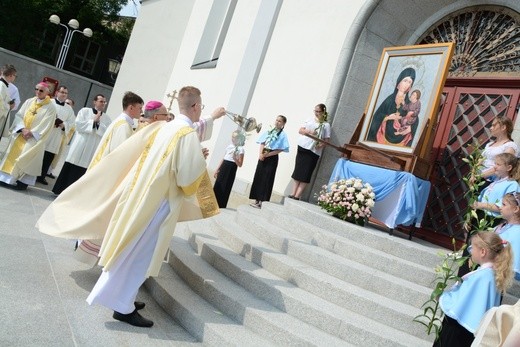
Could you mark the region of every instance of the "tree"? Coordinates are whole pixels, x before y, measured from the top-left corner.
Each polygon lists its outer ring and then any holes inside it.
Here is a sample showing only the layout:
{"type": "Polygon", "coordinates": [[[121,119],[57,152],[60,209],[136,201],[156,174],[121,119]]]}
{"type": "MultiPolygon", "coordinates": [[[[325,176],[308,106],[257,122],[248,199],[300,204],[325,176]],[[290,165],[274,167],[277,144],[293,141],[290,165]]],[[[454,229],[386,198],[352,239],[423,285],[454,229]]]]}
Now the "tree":
{"type": "MultiPolygon", "coordinates": [[[[0,46],[4,48],[50,64],[54,64],[60,49],[65,33],[64,29],[49,22],[49,18],[53,13],[59,16],[62,23],[66,24],[72,17],[79,21],[81,30],[87,27],[92,29],[94,33],[91,39],[76,39],[81,35],[75,34],[69,53],[73,51],[76,47],[94,42],[101,47],[101,57],[114,56],[123,56],[129,39],[134,20],[126,18],[120,18],[118,14],[123,6],[127,3],[127,0],[2,0],[2,19],[0,23],[0,46]]],[[[94,72],[89,76],[99,80],[100,73],[94,72]]],[[[81,74],[81,71],[73,71],[81,74]]]]}

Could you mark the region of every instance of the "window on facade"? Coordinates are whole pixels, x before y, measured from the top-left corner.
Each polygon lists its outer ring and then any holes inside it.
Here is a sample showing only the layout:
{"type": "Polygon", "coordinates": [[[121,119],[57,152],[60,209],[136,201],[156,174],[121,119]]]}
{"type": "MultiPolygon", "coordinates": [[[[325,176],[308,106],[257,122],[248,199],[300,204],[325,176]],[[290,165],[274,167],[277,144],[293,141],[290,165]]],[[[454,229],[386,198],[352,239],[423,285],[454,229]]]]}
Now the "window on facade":
{"type": "Polygon", "coordinates": [[[206,23],[191,69],[203,69],[216,67],[221,50],[238,0],[214,0],[206,23]]]}
{"type": "Polygon", "coordinates": [[[449,73],[451,77],[460,76],[480,76],[505,74],[509,76],[513,75],[518,76],[520,72],[520,14],[508,8],[497,6],[478,6],[469,7],[451,14],[435,24],[417,41],[421,44],[451,42],[456,42],[455,49],[449,73]]]}
{"type": "Polygon", "coordinates": [[[84,73],[92,75],[101,49],[100,45],[89,40],[84,40],[82,43],[76,46],[71,64],[72,67],[84,73]]]}

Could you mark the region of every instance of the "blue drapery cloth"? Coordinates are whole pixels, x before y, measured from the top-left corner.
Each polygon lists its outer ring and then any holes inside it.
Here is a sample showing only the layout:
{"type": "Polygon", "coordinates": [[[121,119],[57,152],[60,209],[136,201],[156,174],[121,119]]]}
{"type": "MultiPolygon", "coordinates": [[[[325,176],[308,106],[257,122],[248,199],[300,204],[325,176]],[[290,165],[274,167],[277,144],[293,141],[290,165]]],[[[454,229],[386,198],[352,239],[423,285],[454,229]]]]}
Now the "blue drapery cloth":
{"type": "Polygon", "coordinates": [[[405,225],[420,224],[422,219],[427,202],[431,185],[429,181],[422,180],[407,172],[397,171],[367,165],[354,162],[341,158],[337,162],[330,178],[329,185],[333,182],[343,179],[354,178],[359,178],[364,182],[369,183],[373,188],[376,198],[376,207],[378,201],[382,200],[395,189],[404,184],[404,193],[401,198],[396,203],[397,214],[396,225],[405,225]]]}

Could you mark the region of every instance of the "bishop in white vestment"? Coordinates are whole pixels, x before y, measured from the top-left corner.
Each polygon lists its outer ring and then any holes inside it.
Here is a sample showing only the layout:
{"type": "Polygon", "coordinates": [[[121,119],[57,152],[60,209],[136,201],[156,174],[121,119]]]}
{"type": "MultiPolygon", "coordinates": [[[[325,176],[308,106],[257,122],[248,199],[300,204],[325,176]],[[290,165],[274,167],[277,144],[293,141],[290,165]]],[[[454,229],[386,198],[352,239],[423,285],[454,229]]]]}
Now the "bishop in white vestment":
{"type": "MultiPolygon", "coordinates": [[[[146,277],[158,275],[161,262],[167,250],[177,221],[183,214],[185,219],[208,217],[218,213],[218,206],[214,197],[198,137],[191,127],[200,118],[201,106],[200,91],[192,87],[185,87],[180,92],[179,107],[187,116],[181,115],[171,122],[156,128],[152,125],[146,127],[131,138],[93,168],[78,185],[82,183],[84,190],[83,199],[71,195],[73,188],[64,192],[63,198],[68,197],[69,201],[61,200],[61,196],[44,212],[37,225],[40,231],[62,237],[92,239],[99,236],[104,224],[109,223],[100,254],[100,265],[104,266],[104,271],[88,299],[89,304],[99,303],[114,310],[114,318],[136,326],[149,327],[154,323],[140,315],[134,302],[139,288],[146,277]],[[147,144],[127,176],[115,178],[109,183],[102,182],[96,187],[87,183],[87,178],[95,182],[90,174],[110,163],[126,156],[120,163],[131,161],[132,152],[127,149],[146,138],[147,144]],[[73,213],[74,199],[81,205],[90,203],[88,196],[103,196],[91,208],[81,209],[86,212],[84,216],[79,212],[77,219],[64,212],[65,205],[73,213]],[[65,234],[59,225],[65,225],[68,218],[75,226],[65,234]],[[198,214],[192,212],[184,214],[186,206],[198,208],[198,214]],[[95,216],[102,215],[102,219],[95,216]],[[205,190],[200,189],[201,184],[205,190]]],[[[125,170],[116,170],[115,175],[125,170]]]]}
{"type": "Polygon", "coordinates": [[[191,127],[193,121],[198,121],[200,117],[200,91],[193,87],[183,87],[179,93],[179,102],[181,110],[188,108],[189,116],[177,118],[159,129],[151,144],[143,153],[130,172],[130,180],[124,190],[111,220],[101,248],[99,264],[104,266],[103,272],[87,300],[88,304],[98,303],[114,310],[114,318],[136,326],[149,327],[154,323],[140,315],[134,305],[136,295],[140,286],[148,276],[157,276],[162,261],[168,249],[176,223],[179,218],[184,197],[195,195],[201,182],[207,178],[205,159],[200,150],[200,144],[197,134],[191,127]]]}

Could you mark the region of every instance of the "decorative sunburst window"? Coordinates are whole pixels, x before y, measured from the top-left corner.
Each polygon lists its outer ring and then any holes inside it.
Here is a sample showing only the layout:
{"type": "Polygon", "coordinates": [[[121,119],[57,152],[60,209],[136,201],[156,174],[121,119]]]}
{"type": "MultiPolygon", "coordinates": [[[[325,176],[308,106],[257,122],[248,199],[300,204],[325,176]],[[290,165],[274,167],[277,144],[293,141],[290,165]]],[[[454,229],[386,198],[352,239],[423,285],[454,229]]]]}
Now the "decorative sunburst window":
{"type": "Polygon", "coordinates": [[[482,76],[495,76],[503,74],[520,76],[520,14],[508,8],[493,6],[471,7],[455,12],[444,18],[431,27],[418,41],[421,44],[434,43],[455,42],[456,46],[449,73],[451,77],[482,76]]]}

